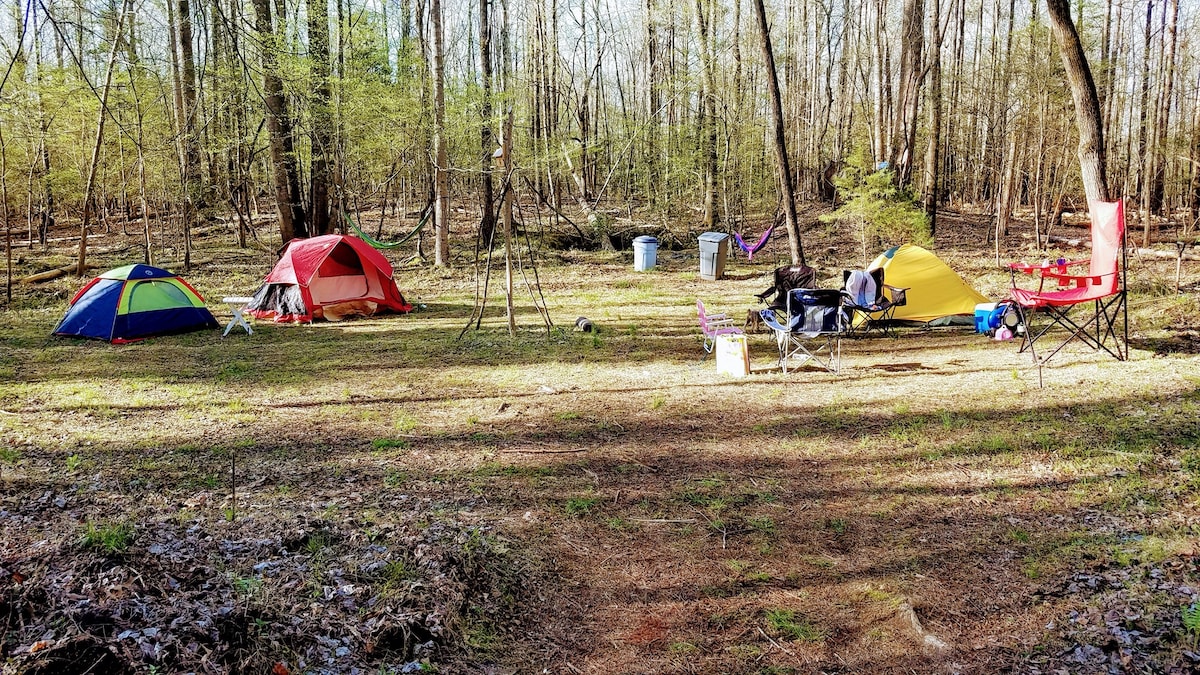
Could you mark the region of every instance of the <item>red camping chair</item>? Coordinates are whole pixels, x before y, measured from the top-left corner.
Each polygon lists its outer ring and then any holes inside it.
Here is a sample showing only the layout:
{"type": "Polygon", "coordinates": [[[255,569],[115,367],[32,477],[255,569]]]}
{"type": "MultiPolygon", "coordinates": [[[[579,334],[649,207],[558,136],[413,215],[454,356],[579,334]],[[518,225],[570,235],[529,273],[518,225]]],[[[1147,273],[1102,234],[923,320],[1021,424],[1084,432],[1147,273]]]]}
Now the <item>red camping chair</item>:
{"type": "Polygon", "coordinates": [[[1125,274],[1125,226],[1122,201],[1110,202],[1094,202],[1090,203],[1092,246],[1091,259],[1039,265],[1012,262],[1009,266],[1013,282],[1010,297],[1017,308],[1019,324],[1026,328],[1020,351],[1028,349],[1039,367],[1070,342],[1077,340],[1097,350],[1103,350],[1121,362],[1128,358],[1128,328],[1125,274]],[[1039,360],[1035,345],[1056,326],[1067,331],[1067,337],[1039,360]],[[1016,272],[1039,276],[1037,290],[1017,288],[1016,272]],[[1032,323],[1038,313],[1045,314],[1049,319],[1048,323],[1036,329],[1032,323]],[[1089,264],[1086,274],[1068,274],[1068,267],[1089,264]],[[1054,289],[1046,289],[1048,280],[1058,282],[1054,289]],[[1077,306],[1081,310],[1071,314],[1077,306]]]}

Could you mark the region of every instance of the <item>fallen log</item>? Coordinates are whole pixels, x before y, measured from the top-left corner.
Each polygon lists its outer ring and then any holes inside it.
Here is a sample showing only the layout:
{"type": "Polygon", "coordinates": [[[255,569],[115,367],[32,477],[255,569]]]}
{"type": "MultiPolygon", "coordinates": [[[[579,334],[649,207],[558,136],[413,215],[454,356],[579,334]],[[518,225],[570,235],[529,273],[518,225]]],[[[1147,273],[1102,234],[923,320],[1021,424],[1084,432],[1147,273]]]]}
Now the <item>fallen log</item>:
{"type": "MultiPolygon", "coordinates": [[[[1156,258],[1178,260],[1200,261],[1200,255],[1184,253],[1177,251],[1166,251],[1155,249],[1136,247],[1130,250],[1137,255],[1156,258]]],[[[1071,238],[1056,236],[1050,236],[1047,242],[1067,245],[1076,248],[1091,248],[1091,239],[1071,238]]]]}
{"type": "MultiPolygon", "coordinates": [[[[45,271],[22,278],[18,281],[23,284],[30,284],[39,283],[55,279],[64,275],[72,273],[77,270],[77,265],[73,263],[65,266],[45,271]]],[[[182,261],[157,262],[155,266],[166,269],[179,265],[182,265],[182,261]]],[[[190,263],[193,267],[212,263],[214,259],[206,259],[202,260],[197,260],[190,263]]],[[[98,266],[91,264],[87,264],[85,269],[94,269],[98,266]]]]}
{"type": "MultiPolygon", "coordinates": [[[[78,268],[77,264],[72,264],[28,276],[20,279],[20,283],[25,284],[30,284],[39,283],[55,279],[64,275],[75,272],[78,268]]],[[[96,265],[85,265],[85,269],[93,269],[96,265]]]]}
{"type": "MultiPolygon", "coordinates": [[[[76,234],[75,236],[47,238],[47,245],[59,243],[77,242],[80,237],[76,234]]],[[[12,241],[12,248],[31,248],[36,245],[41,243],[37,240],[32,240],[12,241]]],[[[107,233],[89,233],[89,240],[105,237],[107,233]]]]}

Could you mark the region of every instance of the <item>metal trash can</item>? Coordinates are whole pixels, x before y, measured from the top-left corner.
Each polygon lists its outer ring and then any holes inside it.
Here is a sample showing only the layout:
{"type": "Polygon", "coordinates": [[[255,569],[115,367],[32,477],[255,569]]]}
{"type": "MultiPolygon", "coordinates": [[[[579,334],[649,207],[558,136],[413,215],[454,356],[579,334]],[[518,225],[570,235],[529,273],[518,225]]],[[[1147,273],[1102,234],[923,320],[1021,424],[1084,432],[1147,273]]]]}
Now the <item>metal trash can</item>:
{"type": "Polygon", "coordinates": [[[649,236],[640,236],[633,239],[634,261],[634,271],[647,271],[656,266],[656,257],[657,241],[655,237],[649,236]]]}
{"type": "Polygon", "coordinates": [[[700,279],[713,281],[723,278],[725,262],[728,255],[728,234],[717,232],[705,232],[699,236],[700,262],[700,279]]]}

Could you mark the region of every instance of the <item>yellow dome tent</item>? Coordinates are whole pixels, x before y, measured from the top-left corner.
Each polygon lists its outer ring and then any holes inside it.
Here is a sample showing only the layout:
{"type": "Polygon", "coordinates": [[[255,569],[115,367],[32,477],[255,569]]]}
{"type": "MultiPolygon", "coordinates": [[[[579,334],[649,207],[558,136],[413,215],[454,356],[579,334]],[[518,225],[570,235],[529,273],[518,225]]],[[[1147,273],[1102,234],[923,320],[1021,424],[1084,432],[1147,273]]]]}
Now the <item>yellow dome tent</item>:
{"type": "Polygon", "coordinates": [[[910,244],[904,244],[887,250],[873,261],[867,269],[884,268],[884,280],[887,285],[902,288],[908,288],[906,305],[895,307],[894,320],[928,322],[954,315],[973,315],[976,304],[991,301],[972,288],[955,272],[935,255],[922,247],[910,244]]]}

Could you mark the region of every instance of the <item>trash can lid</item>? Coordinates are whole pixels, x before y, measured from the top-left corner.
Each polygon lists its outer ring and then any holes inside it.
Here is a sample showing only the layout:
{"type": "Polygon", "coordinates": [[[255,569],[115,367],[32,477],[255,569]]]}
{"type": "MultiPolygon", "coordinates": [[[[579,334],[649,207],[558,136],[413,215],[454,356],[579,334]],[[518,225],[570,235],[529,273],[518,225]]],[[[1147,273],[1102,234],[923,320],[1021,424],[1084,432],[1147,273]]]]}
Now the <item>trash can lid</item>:
{"type": "Polygon", "coordinates": [[[636,244],[657,244],[657,239],[652,236],[644,235],[636,237],[633,241],[636,244]]]}
{"type": "Polygon", "coordinates": [[[718,232],[706,232],[698,236],[699,241],[718,243],[728,238],[729,234],[718,232]]]}

